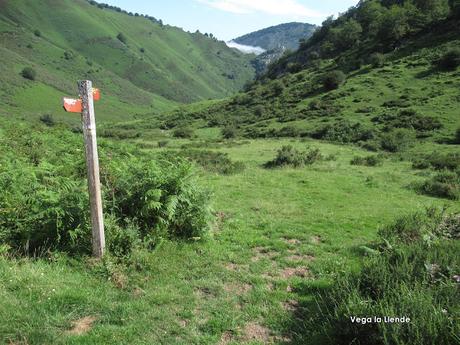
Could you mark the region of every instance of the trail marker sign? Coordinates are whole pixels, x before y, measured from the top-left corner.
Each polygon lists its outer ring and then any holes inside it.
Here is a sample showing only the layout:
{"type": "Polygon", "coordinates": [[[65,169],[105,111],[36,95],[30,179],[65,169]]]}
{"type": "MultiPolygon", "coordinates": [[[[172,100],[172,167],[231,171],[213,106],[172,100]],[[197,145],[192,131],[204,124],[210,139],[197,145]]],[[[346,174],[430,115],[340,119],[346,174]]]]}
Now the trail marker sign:
{"type": "Polygon", "coordinates": [[[94,107],[94,101],[100,100],[100,93],[99,89],[92,88],[92,81],[78,81],[79,94],[81,98],[77,99],[63,97],[63,106],[66,111],[71,112],[81,113],[82,125],[84,137],[86,156],[89,197],[90,198],[93,256],[100,258],[103,256],[105,248],[105,240],[102,201],[100,184],[99,167],[96,133],[96,127],[94,107]]]}

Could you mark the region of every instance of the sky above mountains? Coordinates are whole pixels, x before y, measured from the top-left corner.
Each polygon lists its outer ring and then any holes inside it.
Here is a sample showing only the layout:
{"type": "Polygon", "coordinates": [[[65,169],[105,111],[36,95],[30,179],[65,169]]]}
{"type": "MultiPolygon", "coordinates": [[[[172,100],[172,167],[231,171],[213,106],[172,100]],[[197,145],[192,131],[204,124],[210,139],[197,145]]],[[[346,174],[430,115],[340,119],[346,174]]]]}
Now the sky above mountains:
{"type": "Polygon", "coordinates": [[[167,24],[177,26],[192,32],[199,30],[204,33],[212,33],[221,40],[229,40],[263,28],[292,21],[305,22],[319,25],[326,17],[340,13],[357,4],[359,0],[232,0],[174,0],[162,1],[140,0],[99,0],[122,8],[128,11],[147,14],[163,20],[167,24]]]}

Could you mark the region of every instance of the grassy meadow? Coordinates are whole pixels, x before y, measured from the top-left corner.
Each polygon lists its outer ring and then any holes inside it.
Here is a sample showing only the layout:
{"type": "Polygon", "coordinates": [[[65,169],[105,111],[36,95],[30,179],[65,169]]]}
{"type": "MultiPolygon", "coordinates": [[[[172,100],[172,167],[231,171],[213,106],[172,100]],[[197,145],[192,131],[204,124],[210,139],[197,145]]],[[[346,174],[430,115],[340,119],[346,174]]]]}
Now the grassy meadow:
{"type": "MultiPolygon", "coordinates": [[[[381,165],[372,167],[351,165],[350,161],[357,156],[365,156],[369,153],[358,148],[309,140],[273,140],[229,141],[177,140],[171,139],[166,148],[154,148],[158,142],[134,141],[140,151],[153,157],[163,151],[179,152],[188,145],[228,154],[229,159],[244,163],[244,169],[234,174],[224,176],[198,167],[199,184],[212,192],[212,209],[215,216],[210,234],[204,240],[178,241],[162,240],[152,252],[136,250],[124,265],[110,258],[98,263],[89,257],[77,258],[57,252],[50,252],[36,258],[15,258],[5,253],[0,260],[1,284],[0,336],[6,342],[22,344],[127,344],[237,344],[241,343],[264,344],[325,344],[328,340],[317,314],[316,298],[319,291],[326,291],[344,273],[358,270],[367,246],[377,239],[377,229],[392,222],[395,217],[434,206],[448,206],[452,212],[460,210],[458,202],[419,195],[410,185],[422,180],[427,173],[413,169],[408,161],[392,155],[385,157],[381,165]],[[300,149],[309,146],[319,149],[324,159],[306,167],[266,169],[263,165],[274,157],[282,145],[292,145],[300,149]]],[[[203,132],[208,138],[213,133],[203,132]]]]}

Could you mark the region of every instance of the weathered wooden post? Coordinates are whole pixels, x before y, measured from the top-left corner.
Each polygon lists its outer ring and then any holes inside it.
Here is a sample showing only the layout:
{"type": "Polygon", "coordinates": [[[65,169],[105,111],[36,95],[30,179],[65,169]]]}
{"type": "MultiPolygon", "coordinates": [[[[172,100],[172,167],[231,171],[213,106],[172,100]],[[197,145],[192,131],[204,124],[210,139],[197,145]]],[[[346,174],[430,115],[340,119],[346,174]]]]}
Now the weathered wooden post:
{"type": "Polygon", "coordinates": [[[81,99],[76,100],[74,99],[64,98],[64,110],[74,112],[81,112],[82,125],[84,137],[86,156],[88,186],[90,202],[90,207],[92,230],[92,250],[95,257],[100,258],[104,255],[105,243],[102,200],[101,193],[97,144],[96,133],[96,127],[94,107],[94,98],[99,99],[100,95],[98,89],[93,89],[91,81],[86,80],[78,82],[78,88],[81,99]]]}

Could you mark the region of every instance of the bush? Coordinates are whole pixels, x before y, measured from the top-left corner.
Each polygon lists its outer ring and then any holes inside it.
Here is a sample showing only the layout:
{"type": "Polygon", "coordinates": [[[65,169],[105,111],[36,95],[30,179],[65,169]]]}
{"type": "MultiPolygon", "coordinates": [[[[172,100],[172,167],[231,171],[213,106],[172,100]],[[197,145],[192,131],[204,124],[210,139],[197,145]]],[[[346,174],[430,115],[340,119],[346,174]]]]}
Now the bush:
{"type": "Polygon", "coordinates": [[[34,81],[36,78],[36,72],[33,68],[29,67],[27,67],[22,70],[21,75],[25,78],[34,81]]]}
{"type": "Polygon", "coordinates": [[[310,165],[317,161],[321,160],[322,156],[319,149],[308,149],[304,151],[300,151],[291,146],[292,145],[287,145],[279,149],[276,156],[273,160],[266,163],[265,166],[266,168],[270,168],[286,166],[300,167],[306,165],[310,165]]]}
{"type": "Polygon", "coordinates": [[[417,169],[426,169],[431,167],[437,170],[449,170],[451,171],[460,170],[460,153],[453,152],[453,153],[442,154],[437,152],[434,152],[430,154],[418,159],[413,163],[413,167],[417,169]]]}
{"type": "Polygon", "coordinates": [[[127,43],[127,39],[125,35],[123,33],[120,33],[117,35],[117,39],[121,42],[125,44],[127,43]]]}
{"type": "Polygon", "coordinates": [[[375,134],[371,129],[365,127],[359,123],[352,123],[347,120],[341,120],[330,124],[329,124],[315,131],[312,135],[314,138],[337,142],[344,143],[356,143],[360,141],[366,141],[374,138],[375,134]]]}
{"type": "Polygon", "coordinates": [[[169,141],[167,140],[161,140],[159,141],[158,142],[158,146],[159,148],[163,148],[167,146],[169,143],[169,141]]]}
{"type": "Polygon", "coordinates": [[[455,48],[448,51],[438,60],[437,64],[439,68],[447,70],[453,70],[460,66],[460,49],[456,48],[455,48]]]}
{"type": "Polygon", "coordinates": [[[41,32],[37,29],[34,31],[34,35],[37,37],[41,37],[42,36],[41,32]]]}
{"type": "Polygon", "coordinates": [[[350,164],[355,165],[371,166],[375,166],[382,165],[382,157],[378,155],[369,155],[371,156],[361,157],[355,157],[351,160],[350,164]]]}
{"type": "Polygon", "coordinates": [[[385,63],[385,57],[383,54],[379,53],[374,53],[370,56],[369,61],[372,66],[372,67],[377,68],[382,67],[385,63]]]}
{"type": "MultiPolygon", "coordinates": [[[[89,253],[91,249],[91,232],[84,152],[73,149],[81,145],[81,138],[55,129],[43,132],[39,129],[32,131],[16,127],[3,134],[0,146],[0,241],[19,253],[39,255],[47,250],[62,250],[75,254],[89,253]]],[[[162,238],[178,238],[185,239],[204,236],[207,232],[210,215],[208,194],[198,185],[192,164],[184,159],[174,157],[153,160],[139,152],[136,148],[125,144],[123,148],[108,147],[102,140],[100,146],[100,162],[102,191],[104,210],[108,225],[107,234],[107,244],[119,255],[125,255],[134,244],[139,242],[148,247],[154,246],[162,238]]]]}
{"type": "Polygon", "coordinates": [[[50,127],[54,126],[56,123],[52,115],[50,114],[45,114],[41,116],[40,117],[40,121],[46,125],[50,127]]]}
{"type": "Polygon", "coordinates": [[[236,137],[238,132],[236,127],[234,126],[227,126],[222,129],[222,135],[224,139],[232,139],[236,137]]]}
{"type": "Polygon", "coordinates": [[[145,53],[145,48],[142,47],[139,49],[141,53],[145,53]]]}
{"type": "Polygon", "coordinates": [[[324,88],[328,91],[333,90],[339,88],[340,85],[343,84],[346,78],[345,75],[342,71],[337,70],[327,73],[323,78],[323,84],[324,88]]]}
{"type": "Polygon", "coordinates": [[[421,193],[426,195],[454,200],[460,200],[460,174],[458,173],[448,171],[444,171],[439,173],[430,179],[421,184],[418,188],[421,193]]]}
{"type": "Polygon", "coordinates": [[[458,128],[457,128],[454,139],[454,143],[456,144],[460,144],[460,127],[458,128]]]}
{"type": "Polygon", "coordinates": [[[391,132],[382,134],[380,139],[381,149],[391,152],[398,152],[402,151],[406,149],[413,144],[414,140],[414,133],[411,131],[403,129],[396,129],[391,132]]]}
{"type": "Polygon", "coordinates": [[[369,345],[412,344],[416,345],[433,344],[456,344],[460,326],[456,319],[458,311],[458,284],[453,278],[460,268],[458,252],[460,248],[459,244],[460,214],[448,214],[434,210],[428,210],[425,214],[421,213],[400,218],[393,224],[379,231],[379,239],[375,249],[365,248],[369,256],[364,259],[363,268],[357,272],[338,277],[330,290],[322,290],[316,299],[318,306],[318,316],[311,321],[313,328],[319,324],[324,325],[322,330],[334,344],[364,344],[369,345]],[[411,319],[410,323],[393,324],[384,322],[360,324],[351,322],[350,317],[382,317],[389,316],[405,316],[411,319]]]}
{"type": "Polygon", "coordinates": [[[189,139],[193,137],[194,135],[194,130],[188,127],[180,127],[182,128],[178,128],[173,131],[173,136],[176,138],[185,138],[189,139]]]}
{"type": "MultiPolygon", "coordinates": [[[[198,164],[206,170],[210,172],[226,175],[236,174],[241,172],[246,168],[242,162],[233,161],[229,158],[227,153],[218,152],[202,150],[185,150],[178,153],[174,151],[174,155],[178,155],[198,164]]],[[[172,154],[171,152],[168,154],[172,154]]]]}

